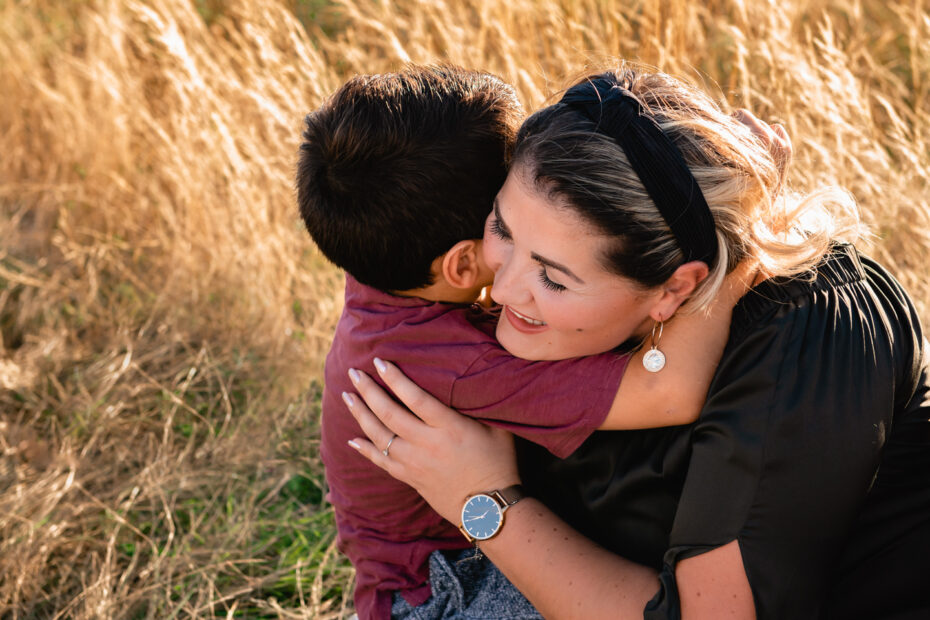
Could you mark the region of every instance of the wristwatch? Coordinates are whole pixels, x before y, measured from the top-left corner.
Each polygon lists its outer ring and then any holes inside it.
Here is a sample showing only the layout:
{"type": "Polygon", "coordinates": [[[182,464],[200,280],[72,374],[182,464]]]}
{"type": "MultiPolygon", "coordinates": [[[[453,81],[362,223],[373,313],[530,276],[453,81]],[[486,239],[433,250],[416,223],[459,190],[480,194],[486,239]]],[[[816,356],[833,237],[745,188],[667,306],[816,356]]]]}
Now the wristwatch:
{"type": "Polygon", "coordinates": [[[502,527],[504,512],[526,496],[522,485],[518,484],[502,489],[476,494],[467,498],[462,509],[460,529],[468,540],[474,542],[486,540],[496,535],[502,527]]]}

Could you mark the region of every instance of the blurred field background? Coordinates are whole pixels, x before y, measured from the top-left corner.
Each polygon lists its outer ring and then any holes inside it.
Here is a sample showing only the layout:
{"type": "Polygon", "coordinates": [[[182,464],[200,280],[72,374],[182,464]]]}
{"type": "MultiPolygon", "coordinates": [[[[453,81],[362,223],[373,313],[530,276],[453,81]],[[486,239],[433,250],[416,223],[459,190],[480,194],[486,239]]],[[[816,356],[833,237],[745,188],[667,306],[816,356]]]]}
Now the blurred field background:
{"type": "Polygon", "coordinates": [[[799,190],[830,182],[847,187],[859,201],[874,235],[870,251],[894,269],[918,302],[925,324],[930,317],[930,8],[925,0],[706,0],[702,1],[482,0],[98,1],[0,0],[0,618],[338,618],[350,615],[352,571],[335,549],[331,512],[324,503],[317,443],[321,367],[341,304],[341,275],[315,251],[296,215],[292,177],[302,118],[349,75],[397,69],[407,62],[449,61],[495,72],[516,85],[528,110],[536,109],[587,66],[617,55],[691,77],[730,103],[786,125],[796,145],[790,183],[799,190]]]}

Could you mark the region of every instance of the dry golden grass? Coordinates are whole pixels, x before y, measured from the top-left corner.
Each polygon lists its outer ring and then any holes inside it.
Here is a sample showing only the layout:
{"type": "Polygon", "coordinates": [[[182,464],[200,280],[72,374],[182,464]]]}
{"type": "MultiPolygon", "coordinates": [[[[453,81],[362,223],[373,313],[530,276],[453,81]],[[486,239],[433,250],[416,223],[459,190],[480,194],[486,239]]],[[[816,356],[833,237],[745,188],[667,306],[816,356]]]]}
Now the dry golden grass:
{"type": "Polygon", "coordinates": [[[320,369],[341,301],[341,278],[315,251],[296,219],[291,179],[302,117],[349,75],[395,69],[405,63],[444,60],[492,71],[515,83],[530,110],[591,64],[618,55],[690,76],[735,105],[785,123],[796,145],[792,182],[799,190],[830,182],[852,190],[877,236],[871,251],[896,271],[930,319],[930,151],[930,8],[921,0],[637,2],[590,0],[437,1],[301,0],[293,3],[145,0],[60,2],[0,0],[0,599],[0,616],[13,618],[344,617],[350,613],[351,570],[334,549],[331,516],[322,499],[317,428],[320,369]]]}

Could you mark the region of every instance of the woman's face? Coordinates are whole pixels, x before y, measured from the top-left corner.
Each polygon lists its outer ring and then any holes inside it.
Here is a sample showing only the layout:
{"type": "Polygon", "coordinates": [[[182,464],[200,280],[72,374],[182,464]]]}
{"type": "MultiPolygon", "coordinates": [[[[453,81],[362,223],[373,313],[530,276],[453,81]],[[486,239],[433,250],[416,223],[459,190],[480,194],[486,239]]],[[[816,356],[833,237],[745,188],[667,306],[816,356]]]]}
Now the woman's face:
{"type": "Polygon", "coordinates": [[[485,260],[496,274],[490,297],[503,307],[496,334],[500,344],[516,357],[532,360],[555,360],[602,353],[618,346],[634,335],[644,335],[651,327],[650,308],[661,295],[661,291],[643,291],[628,280],[608,271],[600,261],[611,240],[565,206],[551,202],[527,181],[522,168],[516,167],[511,172],[499,193],[485,227],[483,249],[485,260]]]}

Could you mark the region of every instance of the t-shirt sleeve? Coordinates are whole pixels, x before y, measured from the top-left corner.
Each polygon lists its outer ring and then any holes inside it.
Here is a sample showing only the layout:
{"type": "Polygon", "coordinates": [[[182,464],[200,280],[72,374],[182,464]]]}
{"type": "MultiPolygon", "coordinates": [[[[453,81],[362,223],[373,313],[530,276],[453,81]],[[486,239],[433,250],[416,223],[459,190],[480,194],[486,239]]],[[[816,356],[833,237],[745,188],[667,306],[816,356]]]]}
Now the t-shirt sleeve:
{"type": "Polygon", "coordinates": [[[893,398],[890,349],[881,327],[852,315],[862,309],[853,298],[807,304],[783,308],[779,315],[727,349],[712,385],[709,398],[693,430],[691,459],[660,576],[660,591],[646,608],[646,619],[681,617],[675,570],[677,562],[737,540],[759,618],[818,618],[836,560],[876,471],[885,428],[890,422],[893,398]]]}
{"type": "Polygon", "coordinates": [[[617,393],[629,356],[610,353],[561,361],[529,361],[514,357],[499,348],[489,348],[471,364],[467,372],[455,380],[451,392],[450,405],[462,413],[487,423],[504,428],[523,438],[541,445],[560,458],[569,455],[595,430],[604,422],[617,393]]]}

